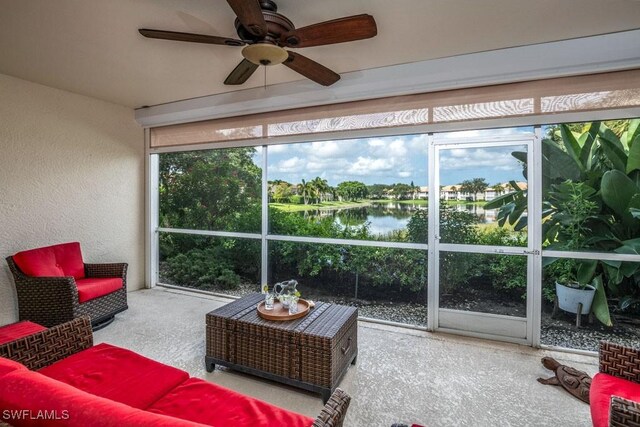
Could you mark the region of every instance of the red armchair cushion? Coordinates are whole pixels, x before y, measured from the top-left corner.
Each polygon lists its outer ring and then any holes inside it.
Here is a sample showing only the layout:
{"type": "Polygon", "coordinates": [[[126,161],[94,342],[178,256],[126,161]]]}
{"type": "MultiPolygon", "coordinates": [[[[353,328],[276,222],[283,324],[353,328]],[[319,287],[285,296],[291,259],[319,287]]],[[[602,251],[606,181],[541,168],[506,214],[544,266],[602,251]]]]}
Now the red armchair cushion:
{"type": "Polygon", "coordinates": [[[594,427],[607,427],[609,424],[609,412],[611,396],[615,395],[629,400],[640,401],[640,384],[636,383],[603,373],[598,373],[593,378],[590,390],[590,406],[592,421],[594,427]]]}
{"type": "Polygon", "coordinates": [[[123,288],[123,280],[120,278],[85,278],[83,279],[77,279],[76,283],[78,291],[78,296],[79,304],[108,294],[123,288]]]}
{"type": "Polygon", "coordinates": [[[191,378],[172,390],[146,410],[156,413],[180,418],[204,424],[218,426],[255,427],[273,427],[277,426],[298,427],[309,427],[313,424],[314,419],[282,409],[257,399],[236,392],[221,386],[196,378],[191,378]]]}
{"type": "Polygon", "coordinates": [[[41,331],[46,329],[46,327],[40,325],[29,321],[21,321],[16,323],[11,324],[0,327],[0,345],[10,342],[15,340],[41,331]]]}
{"type": "Polygon", "coordinates": [[[188,373],[178,369],[155,361],[128,350],[103,343],[82,351],[42,369],[40,373],[89,393],[125,404],[136,408],[145,409],[172,389],[188,378],[188,373]]]}
{"type": "Polygon", "coordinates": [[[17,370],[26,370],[27,368],[23,365],[15,361],[1,357],[0,358],[0,377],[1,377],[10,372],[17,370]]]}
{"type": "Polygon", "coordinates": [[[85,277],[84,265],[81,252],[80,245],[77,241],[19,252],[13,256],[15,262],[22,272],[29,276],[44,277],[67,277],[71,276],[76,279],[80,279],[85,277]]]}
{"type": "Polygon", "coordinates": [[[17,370],[0,378],[0,404],[2,420],[8,422],[17,427],[29,426],[58,427],[56,426],[101,427],[144,426],[170,427],[201,426],[190,422],[151,413],[100,397],[92,395],[68,385],[29,370],[17,370]]]}

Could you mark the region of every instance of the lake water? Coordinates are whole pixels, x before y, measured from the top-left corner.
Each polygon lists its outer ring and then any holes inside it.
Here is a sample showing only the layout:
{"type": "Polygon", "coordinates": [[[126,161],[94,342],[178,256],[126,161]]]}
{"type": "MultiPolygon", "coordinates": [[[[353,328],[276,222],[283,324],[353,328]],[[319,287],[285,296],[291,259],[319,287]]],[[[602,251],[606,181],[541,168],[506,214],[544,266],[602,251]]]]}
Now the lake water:
{"type": "MultiPolygon", "coordinates": [[[[418,210],[426,210],[428,206],[409,203],[373,203],[371,206],[350,208],[335,208],[311,210],[300,213],[306,217],[316,218],[333,217],[335,222],[342,226],[361,226],[368,222],[370,230],[373,234],[380,234],[384,235],[392,231],[406,228],[410,218],[418,210]]],[[[473,204],[459,204],[451,206],[458,211],[465,211],[478,216],[481,223],[494,223],[497,219],[497,209],[485,210],[481,205],[473,204]]]]}

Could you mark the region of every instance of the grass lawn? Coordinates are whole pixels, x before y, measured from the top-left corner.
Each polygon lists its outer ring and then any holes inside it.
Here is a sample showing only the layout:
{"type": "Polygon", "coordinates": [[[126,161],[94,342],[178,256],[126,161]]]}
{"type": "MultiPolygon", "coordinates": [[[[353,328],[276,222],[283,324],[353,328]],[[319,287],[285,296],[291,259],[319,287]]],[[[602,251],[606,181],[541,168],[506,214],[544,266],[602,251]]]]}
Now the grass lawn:
{"type": "Polygon", "coordinates": [[[371,206],[371,201],[367,200],[363,200],[361,201],[353,201],[347,202],[335,201],[304,205],[304,204],[275,203],[269,203],[269,206],[287,212],[300,212],[308,210],[327,209],[352,208],[371,206]]]}

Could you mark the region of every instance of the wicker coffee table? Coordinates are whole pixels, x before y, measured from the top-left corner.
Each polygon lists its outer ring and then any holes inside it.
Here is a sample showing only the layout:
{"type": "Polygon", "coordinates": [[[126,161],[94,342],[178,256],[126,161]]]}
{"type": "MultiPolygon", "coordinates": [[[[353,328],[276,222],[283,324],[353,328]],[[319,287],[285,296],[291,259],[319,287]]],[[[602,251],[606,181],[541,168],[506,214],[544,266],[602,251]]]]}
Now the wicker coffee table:
{"type": "Polygon", "coordinates": [[[357,353],[357,308],[333,304],[318,302],[307,316],[291,321],[273,321],[260,318],[255,307],[263,300],[263,294],[256,293],[241,298],[206,314],[206,368],[211,373],[217,364],[311,391],[321,393],[325,403],[346,372],[350,364],[355,364],[357,353]]]}

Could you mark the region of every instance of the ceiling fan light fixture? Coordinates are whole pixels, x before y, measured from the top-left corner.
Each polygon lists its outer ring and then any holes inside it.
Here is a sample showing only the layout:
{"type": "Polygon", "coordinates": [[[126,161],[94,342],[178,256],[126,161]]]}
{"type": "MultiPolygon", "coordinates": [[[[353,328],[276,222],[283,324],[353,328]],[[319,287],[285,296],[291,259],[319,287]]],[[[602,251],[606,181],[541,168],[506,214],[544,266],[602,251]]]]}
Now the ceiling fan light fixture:
{"type": "Polygon", "coordinates": [[[286,50],[276,45],[265,43],[257,43],[255,44],[249,45],[243,48],[242,53],[243,57],[249,61],[257,65],[263,65],[268,66],[281,64],[290,56],[286,50]]]}

